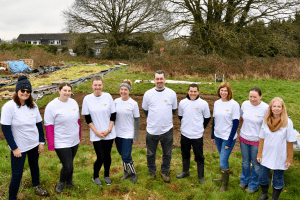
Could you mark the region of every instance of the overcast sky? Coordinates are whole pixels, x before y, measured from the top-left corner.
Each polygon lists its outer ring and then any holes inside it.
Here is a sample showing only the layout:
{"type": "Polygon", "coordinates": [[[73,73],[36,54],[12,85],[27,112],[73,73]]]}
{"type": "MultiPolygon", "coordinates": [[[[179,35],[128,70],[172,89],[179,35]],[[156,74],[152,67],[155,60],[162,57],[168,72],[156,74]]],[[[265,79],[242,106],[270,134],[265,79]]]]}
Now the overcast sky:
{"type": "Polygon", "coordinates": [[[0,15],[0,39],[5,40],[10,40],[19,36],[19,34],[40,33],[61,33],[65,27],[65,23],[64,19],[62,15],[62,11],[70,7],[75,0],[11,0],[0,0],[0,6],[1,10],[0,15]]]}

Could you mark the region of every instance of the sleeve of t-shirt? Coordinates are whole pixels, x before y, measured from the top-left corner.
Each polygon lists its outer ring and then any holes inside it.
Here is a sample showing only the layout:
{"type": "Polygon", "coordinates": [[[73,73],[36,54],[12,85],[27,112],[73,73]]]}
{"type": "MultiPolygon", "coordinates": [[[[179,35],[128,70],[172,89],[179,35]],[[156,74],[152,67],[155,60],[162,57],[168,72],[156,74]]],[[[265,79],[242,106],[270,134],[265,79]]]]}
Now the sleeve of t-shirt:
{"type": "Polygon", "coordinates": [[[83,101],[82,107],[82,111],[81,114],[84,115],[89,115],[90,113],[88,107],[87,98],[85,97],[83,101]]]}
{"type": "Polygon", "coordinates": [[[235,103],[232,108],[232,120],[237,119],[239,120],[240,118],[240,107],[238,103],[235,103]]]}
{"type": "Polygon", "coordinates": [[[296,141],[295,136],[293,125],[293,123],[290,119],[288,124],[287,131],[287,142],[294,142],[296,141]]]}
{"type": "Polygon", "coordinates": [[[265,139],[265,134],[264,127],[267,126],[263,123],[260,130],[259,134],[259,138],[264,139],[265,139]]]}
{"type": "Polygon", "coordinates": [[[14,114],[14,110],[12,104],[9,104],[7,103],[2,107],[1,112],[1,124],[6,125],[11,125],[12,123],[12,119],[14,114]]]}
{"type": "Polygon", "coordinates": [[[142,104],[142,108],[147,111],[148,111],[148,98],[147,91],[144,95],[142,104]]]}
{"type": "Polygon", "coordinates": [[[204,111],[203,114],[204,118],[210,118],[211,117],[210,114],[209,106],[207,102],[206,102],[204,107],[204,111]]]}
{"type": "Polygon", "coordinates": [[[53,114],[53,110],[51,104],[52,106],[51,102],[46,106],[44,116],[44,126],[53,125],[54,125],[54,120],[55,118],[53,114]]]}
{"type": "Polygon", "coordinates": [[[214,104],[213,113],[213,117],[215,117],[215,114],[216,102],[214,104]]]}
{"type": "Polygon", "coordinates": [[[110,103],[111,107],[110,108],[110,112],[111,114],[116,112],[115,105],[115,104],[111,95],[110,96],[110,103]]]}
{"type": "Polygon", "coordinates": [[[243,117],[243,113],[244,107],[244,103],[243,103],[240,110],[240,117],[244,118],[243,117]]]}
{"type": "Polygon", "coordinates": [[[173,96],[174,95],[173,99],[172,110],[178,109],[177,108],[177,96],[175,92],[174,92],[173,96]]]}
{"type": "Polygon", "coordinates": [[[134,118],[136,118],[140,117],[139,109],[138,104],[139,103],[135,103],[134,105],[133,114],[134,118]]]}
{"type": "Polygon", "coordinates": [[[37,103],[34,103],[35,107],[34,107],[36,114],[37,118],[36,116],[36,123],[38,123],[42,121],[42,118],[37,105],[35,104],[37,103]]]}
{"type": "Polygon", "coordinates": [[[178,107],[178,116],[181,116],[182,118],[183,114],[182,103],[181,100],[178,107]]]}

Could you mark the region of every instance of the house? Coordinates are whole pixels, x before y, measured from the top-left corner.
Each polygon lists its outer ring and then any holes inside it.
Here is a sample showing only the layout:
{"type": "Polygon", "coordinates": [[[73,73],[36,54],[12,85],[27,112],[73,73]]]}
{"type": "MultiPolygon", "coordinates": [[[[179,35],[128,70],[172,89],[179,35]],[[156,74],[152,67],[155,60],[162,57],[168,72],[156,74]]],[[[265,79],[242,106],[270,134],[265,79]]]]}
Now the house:
{"type": "MultiPolygon", "coordinates": [[[[68,47],[69,51],[71,55],[74,55],[72,48],[72,44],[75,44],[75,40],[77,36],[81,33],[46,33],[42,34],[20,34],[17,39],[18,42],[21,42],[26,44],[39,45],[43,45],[48,46],[53,45],[57,47],[58,51],[61,51],[63,47],[68,47]]],[[[92,39],[95,38],[100,38],[95,35],[97,34],[93,34],[87,37],[92,40],[92,49],[94,50],[94,54],[95,56],[99,56],[102,49],[106,46],[107,42],[105,39],[92,39]]]]}

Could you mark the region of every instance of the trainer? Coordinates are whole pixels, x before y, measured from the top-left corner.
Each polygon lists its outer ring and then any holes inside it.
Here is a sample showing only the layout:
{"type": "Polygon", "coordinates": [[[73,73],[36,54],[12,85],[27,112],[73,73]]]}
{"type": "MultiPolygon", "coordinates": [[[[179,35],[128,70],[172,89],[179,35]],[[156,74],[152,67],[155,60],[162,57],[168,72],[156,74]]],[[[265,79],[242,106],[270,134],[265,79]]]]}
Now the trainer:
{"type": "Polygon", "coordinates": [[[188,90],[188,94],[185,99],[181,100],[179,104],[178,113],[179,118],[181,122],[181,151],[182,157],[183,169],[182,173],[176,176],[178,179],[183,178],[189,176],[190,160],[191,155],[190,152],[192,145],[195,156],[195,162],[197,162],[197,169],[199,181],[200,185],[204,183],[204,165],[203,144],[203,136],[204,130],[209,122],[211,117],[208,103],[204,100],[199,97],[199,88],[197,84],[191,84],[188,90]]]}
{"type": "Polygon", "coordinates": [[[154,79],[155,87],[147,91],[144,95],[143,100],[142,107],[147,118],[147,126],[146,128],[147,132],[146,136],[147,156],[147,164],[149,172],[149,179],[155,179],[156,170],[156,166],[155,162],[157,146],[160,140],[163,152],[163,161],[161,167],[161,175],[164,181],[168,183],[170,182],[169,172],[171,159],[172,155],[173,137],[173,115],[176,111],[177,107],[177,97],[175,92],[171,89],[165,87],[166,80],[164,71],[160,70],[154,73],[154,79]]]}

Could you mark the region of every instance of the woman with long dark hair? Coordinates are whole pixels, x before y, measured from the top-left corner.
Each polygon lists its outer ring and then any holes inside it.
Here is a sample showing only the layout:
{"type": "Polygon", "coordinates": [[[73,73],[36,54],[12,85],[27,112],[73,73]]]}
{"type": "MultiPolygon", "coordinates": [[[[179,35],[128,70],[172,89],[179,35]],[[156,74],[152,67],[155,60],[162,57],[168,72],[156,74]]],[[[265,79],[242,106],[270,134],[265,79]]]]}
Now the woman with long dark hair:
{"type": "Polygon", "coordinates": [[[44,123],[46,131],[46,135],[48,143],[48,148],[50,152],[55,150],[63,166],[60,173],[60,179],[56,187],[56,193],[62,193],[65,184],[71,188],[75,188],[73,181],[73,161],[78,149],[78,145],[80,141],[81,133],[81,125],[80,120],[79,107],[77,103],[74,99],[70,98],[72,89],[72,86],[68,83],[62,83],[59,87],[58,92],[60,96],[51,101],[46,107],[44,115],[44,123]]]}
{"type": "Polygon", "coordinates": [[[31,94],[32,90],[31,84],[26,76],[20,76],[16,85],[15,93],[12,100],[9,101],[4,104],[1,111],[1,118],[2,130],[11,151],[11,165],[12,175],[9,190],[9,199],[17,199],[17,195],[22,177],[26,156],[28,156],[28,161],[31,173],[32,181],[32,185],[37,195],[44,196],[48,196],[48,192],[40,188],[39,171],[39,167],[38,162],[39,154],[43,152],[45,142],[41,116],[38,107],[33,101],[31,94]]]}
{"type": "Polygon", "coordinates": [[[241,116],[243,120],[243,124],[240,131],[240,137],[239,137],[242,156],[242,170],[239,187],[243,189],[248,188],[244,191],[251,194],[257,191],[259,184],[258,180],[258,176],[260,165],[257,161],[256,157],[257,157],[258,148],[259,144],[259,134],[264,117],[266,112],[267,112],[268,106],[265,102],[261,101],[262,93],[261,89],[257,87],[252,87],[249,92],[249,100],[243,102],[241,109],[241,116]],[[252,163],[252,171],[251,168],[251,161],[252,163]]]}

